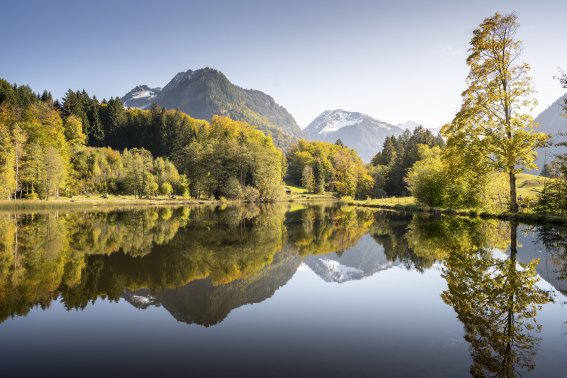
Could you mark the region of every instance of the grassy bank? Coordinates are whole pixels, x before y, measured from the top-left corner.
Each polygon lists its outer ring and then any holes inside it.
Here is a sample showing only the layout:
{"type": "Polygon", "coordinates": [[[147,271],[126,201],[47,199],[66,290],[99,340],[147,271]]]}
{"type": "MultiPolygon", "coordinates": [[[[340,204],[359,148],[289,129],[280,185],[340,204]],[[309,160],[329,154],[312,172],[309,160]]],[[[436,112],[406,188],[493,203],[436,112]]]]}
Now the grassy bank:
{"type": "Polygon", "coordinates": [[[172,199],[168,197],[157,197],[149,199],[140,199],[133,196],[109,196],[107,199],[100,196],[77,196],[72,198],[64,197],[58,199],[42,200],[30,200],[26,199],[16,200],[0,200],[0,210],[12,210],[41,209],[75,207],[95,207],[118,206],[155,205],[170,205],[212,203],[216,201],[188,199],[184,198],[176,199],[172,199]]]}
{"type": "Polygon", "coordinates": [[[357,206],[408,212],[435,213],[436,211],[440,214],[447,215],[454,215],[472,217],[479,217],[485,219],[490,219],[513,220],[525,223],[536,223],[567,224],[567,216],[555,214],[534,213],[520,212],[518,213],[481,211],[473,209],[452,209],[434,208],[415,204],[408,200],[406,204],[393,204],[381,203],[376,200],[370,201],[353,201],[348,203],[357,206]]]}
{"type": "MultiPolygon", "coordinates": [[[[92,196],[81,196],[53,198],[49,200],[28,199],[8,200],[0,200],[0,210],[33,210],[73,208],[110,207],[157,206],[162,205],[202,205],[241,204],[245,202],[237,200],[209,200],[189,198],[178,198],[174,199],[164,196],[141,199],[131,195],[117,196],[110,195],[107,199],[99,195],[92,196]]],[[[294,189],[278,202],[289,202],[299,203],[304,202],[336,201],[336,198],[331,194],[310,194],[301,188],[293,188],[294,189]]]]}

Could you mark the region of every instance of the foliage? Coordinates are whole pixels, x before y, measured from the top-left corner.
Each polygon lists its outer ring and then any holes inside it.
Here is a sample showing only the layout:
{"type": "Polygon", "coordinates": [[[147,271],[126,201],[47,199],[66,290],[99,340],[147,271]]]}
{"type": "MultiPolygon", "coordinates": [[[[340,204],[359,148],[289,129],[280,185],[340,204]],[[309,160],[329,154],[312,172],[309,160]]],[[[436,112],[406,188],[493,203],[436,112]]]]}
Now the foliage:
{"type": "Polygon", "coordinates": [[[389,196],[398,196],[407,195],[408,191],[404,179],[408,170],[420,159],[419,150],[419,145],[426,145],[430,147],[442,147],[444,143],[441,137],[433,135],[431,131],[420,126],[412,131],[406,130],[399,137],[391,136],[387,137],[384,142],[382,151],[378,152],[371,161],[371,165],[379,168],[374,171],[374,187],[373,192],[379,194],[383,193],[389,196]]]}
{"type": "MultiPolygon", "coordinates": [[[[538,211],[549,213],[567,214],[567,153],[555,157],[557,158],[551,162],[545,165],[541,175],[548,177],[552,177],[553,179],[545,182],[545,184],[538,199],[536,207],[538,211]]],[[[563,88],[567,88],[567,74],[564,73],[560,79],[563,88]]],[[[567,141],[557,143],[557,145],[567,147],[567,141]]],[[[567,117],[567,99],[564,107],[565,113],[567,117]]],[[[566,137],[567,132],[561,134],[566,137]]]]}
{"type": "MultiPolygon", "coordinates": [[[[342,145],[323,142],[309,142],[301,139],[298,144],[292,147],[287,154],[287,163],[288,169],[286,178],[291,183],[296,185],[307,184],[302,179],[305,173],[311,171],[313,178],[315,191],[319,193],[326,191],[334,191],[340,196],[355,196],[359,198],[365,197],[370,192],[372,185],[372,179],[362,161],[355,151],[342,145]]],[[[307,183],[312,184],[310,179],[307,183]]]]}
{"type": "Polygon", "coordinates": [[[545,213],[567,214],[567,183],[565,179],[559,178],[560,179],[550,180],[546,182],[537,200],[536,209],[537,211],[545,213]]]}
{"type": "Polygon", "coordinates": [[[426,145],[419,145],[420,160],[415,163],[409,170],[405,179],[408,189],[418,203],[424,204],[430,206],[442,207],[447,204],[448,181],[446,171],[441,159],[441,150],[438,146],[431,149],[426,145]]]}
{"type": "Polygon", "coordinates": [[[200,137],[192,141],[177,154],[174,161],[187,175],[191,183],[191,188],[194,196],[198,198],[202,196],[208,197],[212,195],[218,198],[222,195],[232,198],[234,191],[227,193],[226,189],[229,182],[233,185],[236,179],[242,188],[249,186],[257,189],[259,193],[258,200],[265,201],[271,201],[279,198],[282,190],[283,158],[281,151],[274,146],[272,139],[246,123],[235,121],[225,117],[213,117],[209,126],[205,127],[200,137]]]}
{"type": "Polygon", "coordinates": [[[309,192],[314,192],[315,188],[315,178],[313,172],[313,168],[310,166],[304,166],[303,171],[301,179],[301,183],[304,188],[309,192]]]}
{"type": "Polygon", "coordinates": [[[460,177],[450,170],[442,158],[442,151],[440,147],[436,147],[430,148],[426,145],[419,145],[418,150],[421,158],[409,169],[405,179],[408,189],[418,203],[435,207],[450,207],[463,208],[480,207],[489,202],[485,202],[486,186],[482,179],[471,180],[466,177],[460,177]]]}

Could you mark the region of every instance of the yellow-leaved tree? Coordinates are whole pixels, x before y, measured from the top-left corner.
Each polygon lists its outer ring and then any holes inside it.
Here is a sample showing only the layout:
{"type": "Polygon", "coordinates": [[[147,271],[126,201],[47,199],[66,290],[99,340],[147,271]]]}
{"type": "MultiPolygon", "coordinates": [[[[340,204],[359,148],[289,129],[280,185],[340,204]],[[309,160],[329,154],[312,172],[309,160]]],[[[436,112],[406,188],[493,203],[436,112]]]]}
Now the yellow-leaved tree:
{"type": "Polygon", "coordinates": [[[442,133],[447,139],[447,146],[444,156],[454,167],[469,167],[468,172],[475,175],[483,171],[494,171],[505,172],[509,176],[510,212],[518,212],[516,193],[516,175],[526,169],[536,169],[534,162],[536,155],[535,148],[545,145],[548,139],[548,135],[534,131],[536,125],[529,113],[537,103],[533,96],[534,90],[529,72],[531,67],[526,63],[520,62],[522,47],[521,41],[515,39],[519,25],[515,14],[503,15],[497,13],[493,16],[485,19],[473,33],[467,63],[470,69],[467,80],[468,87],[462,94],[462,106],[452,122],[442,128],[442,133]]]}

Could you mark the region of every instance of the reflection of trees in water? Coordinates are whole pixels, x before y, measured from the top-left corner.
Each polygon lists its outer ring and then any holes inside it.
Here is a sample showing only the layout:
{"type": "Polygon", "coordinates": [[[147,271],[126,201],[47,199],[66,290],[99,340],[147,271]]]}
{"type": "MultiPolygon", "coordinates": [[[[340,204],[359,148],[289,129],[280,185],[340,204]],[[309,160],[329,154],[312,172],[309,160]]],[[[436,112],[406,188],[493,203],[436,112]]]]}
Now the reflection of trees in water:
{"type": "Polygon", "coordinates": [[[89,301],[98,297],[105,297],[116,300],[120,298],[124,289],[134,290],[147,287],[154,293],[169,288],[176,288],[186,285],[192,281],[207,278],[216,286],[249,277],[272,263],[275,254],[281,250],[284,237],[283,215],[286,211],[273,207],[266,207],[260,212],[256,206],[248,208],[228,208],[223,211],[207,208],[197,208],[193,210],[186,226],[177,233],[167,244],[155,246],[150,254],[134,259],[125,254],[117,253],[107,256],[89,256],[80,285],[62,290],[63,299],[68,307],[85,307],[89,301]]]}
{"type": "Polygon", "coordinates": [[[74,287],[81,284],[87,263],[86,254],[109,254],[120,251],[127,254],[140,255],[147,254],[155,244],[168,242],[188,213],[186,209],[147,208],[124,211],[96,212],[65,212],[57,211],[29,214],[0,214],[0,320],[10,316],[26,314],[32,306],[39,305],[44,309],[58,296],[61,287],[74,287]]]}
{"type": "Polygon", "coordinates": [[[383,246],[384,252],[390,261],[399,261],[408,269],[414,268],[419,271],[423,271],[431,267],[435,262],[445,260],[454,248],[468,245],[487,246],[498,248],[503,246],[503,236],[507,229],[502,222],[455,217],[444,217],[439,221],[432,221],[430,215],[415,214],[410,216],[399,213],[378,212],[370,233],[379,245],[383,246]]]}
{"type": "Polygon", "coordinates": [[[247,277],[271,263],[275,253],[281,249],[284,238],[283,216],[286,210],[279,207],[265,207],[261,212],[257,206],[244,206],[236,208],[217,209],[207,208],[148,208],[123,211],[79,212],[51,212],[22,215],[0,214],[0,319],[15,315],[24,315],[36,304],[46,308],[61,292],[67,307],[84,307],[90,301],[99,297],[118,299],[125,288],[147,287],[156,289],[181,286],[194,279],[209,277],[215,285],[247,277]]]}
{"type": "Polygon", "coordinates": [[[335,206],[330,207],[320,206],[313,206],[291,215],[287,222],[290,243],[297,247],[301,256],[324,254],[334,252],[341,253],[346,249],[355,245],[368,231],[374,220],[372,211],[353,207],[335,206]]]}
{"type": "MultiPolygon", "coordinates": [[[[403,215],[378,213],[371,234],[378,243],[382,245],[389,259],[402,261],[406,267],[422,271],[428,268],[436,261],[445,261],[443,275],[449,287],[442,295],[445,302],[453,307],[465,328],[465,339],[469,342],[472,359],[471,374],[475,376],[516,376],[518,371],[524,369],[530,370],[535,367],[534,359],[539,343],[538,333],[542,327],[536,322],[536,315],[542,304],[552,301],[549,294],[535,285],[540,280],[535,270],[538,260],[525,264],[517,263],[517,226],[502,222],[444,216],[442,220],[434,222],[428,217],[414,214],[409,222],[403,215]],[[493,255],[495,250],[505,250],[509,245],[511,250],[509,258],[498,258],[493,255]]],[[[547,238],[562,245],[563,240],[548,230],[547,238]]]]}
{"type": "Polygon", "coordinates": [[[563,227],[552,226],[548,225],[542,225],[537,227],[536,228],[536,232],[540,241],[544,244],[546,251],[551,254],[551,258],[554,266],[558,267],[556,273],[558,274],[558,278],[565,281],[567,280],[567,229],[563,227]]]}
{"type": "Polygon", "coordinates": [[[552,301],[549,294],[535,285],[539,279],[535,270],[538,260],[525,264],[518,263],[516,259],[517,251],[517,224],[510,227],[510,256],[506,258],[495,257],[489,249],[467,244],[460,248],[455,248],[448,256],[443,274],[449,287],[442,295],[445,302],[453,307],[465,328],[465,338],[470,344],[470,350],[473,361],[470,372],[474,376],[502,376],[507,377],[516,376],[521,369],[531,370],[535,367],[534,358],[540,341],[536,335],[541,329],[535,318],[542,304],[552,301]]]}

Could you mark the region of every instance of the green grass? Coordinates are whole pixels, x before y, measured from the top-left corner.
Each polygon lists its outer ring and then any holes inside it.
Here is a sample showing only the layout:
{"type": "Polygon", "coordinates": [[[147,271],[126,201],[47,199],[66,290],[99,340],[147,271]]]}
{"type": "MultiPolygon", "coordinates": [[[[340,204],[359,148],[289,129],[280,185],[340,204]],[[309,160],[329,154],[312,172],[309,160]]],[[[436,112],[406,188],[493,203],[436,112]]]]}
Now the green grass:
{"type": "Polygon", "coordinates": [[[376,199],[372,199],[369,201],[363,201],[369,204],[384,205],[415,205],[416,203],[414,197],[410,196],[406,197],[395,197],[376,199]]]}
{"type": "Polygon", "coordinates": [[[285,188],[291,190],[291,193],[294,194],[302,194],[307,193],[307,190],[304,188],[291,185],[285,185],[285,188]]]}

